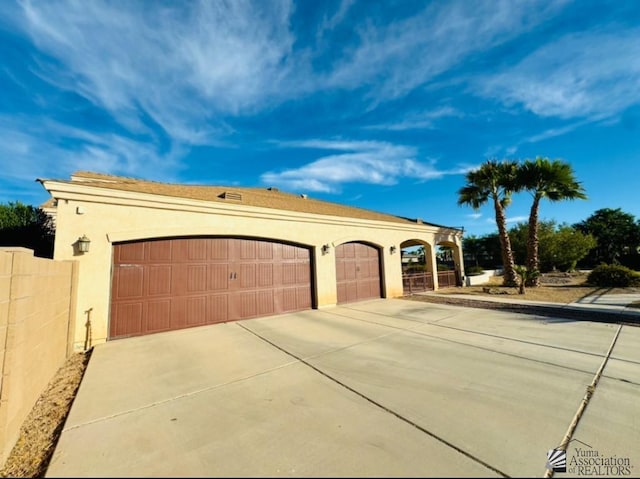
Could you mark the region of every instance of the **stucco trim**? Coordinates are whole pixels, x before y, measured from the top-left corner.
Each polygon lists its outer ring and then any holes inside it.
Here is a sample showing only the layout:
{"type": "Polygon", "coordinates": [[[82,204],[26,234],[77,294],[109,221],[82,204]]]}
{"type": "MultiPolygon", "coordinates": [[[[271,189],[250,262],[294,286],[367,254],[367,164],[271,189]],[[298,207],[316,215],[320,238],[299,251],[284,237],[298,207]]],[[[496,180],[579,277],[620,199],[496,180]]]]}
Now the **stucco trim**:
{"type": "Polygon", "coordinates": [[[409,231],[424,233],[438,233],[442,234],[444,229],[449,235],[455,236],[463,234],[460,230],[410,222],[399,222],[375,220],[338,216],[322,215],[314,213],[303,213],[292,211],[243,205],[214,203],[209,201],[163,196],[157,194],[132,192],[119,190],[92,187],[88,185],[77,185],[47,180],[43,180],[42,185],[59,201],[69,200],[86,203],[98,203],[125,206],[135,206],[160,210],[164,209],[168,210],[234,216],[239,216],[247,218],[276,219],[282,221],[290,221],[323,224],[359,226],[366,228],[378,228],[383,227],[388,230],[409,231]]]}

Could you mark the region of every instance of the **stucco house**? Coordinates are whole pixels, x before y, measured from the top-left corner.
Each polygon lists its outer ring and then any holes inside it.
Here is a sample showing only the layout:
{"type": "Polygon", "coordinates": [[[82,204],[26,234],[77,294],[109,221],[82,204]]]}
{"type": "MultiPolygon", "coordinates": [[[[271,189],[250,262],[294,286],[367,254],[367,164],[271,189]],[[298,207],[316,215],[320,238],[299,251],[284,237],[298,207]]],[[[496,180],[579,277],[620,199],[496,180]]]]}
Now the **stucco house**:
{"type": "MultiPolygon", "coordinates": [[[[372,298],[392,298],[404,295],[400,248],[421,245],[425,247],[428,271],[436,272],[435,246],[439,244],[453,248],[457,274],[463,279],[462,230],[314,199],[304,194],[292,194],[273,188],[251,188],[231,186],[200,186],[165,183],[80,171],[65,179],[37,179],[51,195],[56,221],[54,260],[74,259],[79,262],[73,342],[75,350],[109,340],[183,328],[329,306],[372,298]]],[[[433,278],[433,287],[438,288],[437,273],[433,278]]]]}

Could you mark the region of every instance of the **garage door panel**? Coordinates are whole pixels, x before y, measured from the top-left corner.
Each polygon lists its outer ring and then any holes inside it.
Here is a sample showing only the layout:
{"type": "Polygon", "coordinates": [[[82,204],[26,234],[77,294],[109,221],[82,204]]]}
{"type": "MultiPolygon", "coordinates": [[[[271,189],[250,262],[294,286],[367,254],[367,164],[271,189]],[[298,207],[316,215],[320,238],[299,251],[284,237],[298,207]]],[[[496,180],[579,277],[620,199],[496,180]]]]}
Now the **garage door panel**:
{"type": "Polygon", "coordinates": [[[257,242],[252,240],[247,240],[241,239],[243,240],[236,240],[238,245],[239,245],[240,257],[241,260],[255,260],[257,257],[257,242]]]}
{"type": "Polygon", "coordinates": [[[231,275],[228,264],[214,264],[216,263],[207,265],[208,273],[208,277],[207,290],[211,291],[214,290],[227,290],[229,287],[229,283],[231,275]]]}
{"type": "Polygon", "coordinates": [[[147,331],[154,332],[165,331],[171,329],[171,300],[167,299],[160,301],[150,301],[146,303],[146,308],[145,315],[146,319],[145,324],[145,328],[147,331]]]}
{"type": "Polygon", "coordinates": [[[144,261],[145,257],[145,243],[131,243],[129,244],[121,245],[121,247],[117,249],[117,253],[115,257],[118,263],[138,261],[144,261]]]}
{"type": "Polygon", "coordinates": [[[257,243],[258,250],[257,251],[257,259],[262,260],[270,260],[274,259],[274,255],[275,247],[273,243],[261,241],[257,243]]]}
{"type": "Polygon", "coordinates": [[[337,301],[338,303],[342,303],[346,302],[348,298],[347,291],[347,284],[345,283],[338,283],[337,286],[337,301]]]}
{"type": "Polygon", "coordinates": [[[358,282],[358,298],[365,298],[380,297],[380,293],[379,282],[374,280],[370,280],[366,281],[362,281],[358,282]]]}
{"type": "Polygon", "coordinates": [[[205,238],[199,237],[141,241],[114,245],[110,339],[248,318],[304,309],[312,307],[310,249],[281,243],[241,238],[205,238]]]}
{"type": "Polygon", "coordinates": [[[361,278],[369,278],[370,276],[370,266],[367,260],[363,261],[360,261],[357,266],[356,269],[357,275],[361,278]]]}
{"type": "Polygon", "coordinates": [[[344,263],[344,276],[345,280],[349,280],[354,281],[357,277],[356,271],[357,265],[355,262],[351,261],[349,262],[344,263]]]}
{"type": "Polygon", "coordinates": [[[355,242],[339,245],[336,249],[336,275],[338,303],[341,303],[376,298],[381,297],[380,264],[380,253],[377,248],[364,243],[355,242]]]}
{"type": "Polygon", "coordinates": [[[282,266],[282,285],[293,285],[297,283],[296,274],[296,265],[292,263],[283,263],[282,266]]]}
{"type": "Polygon", "coordinates": [[[134,303],[125,303],[119,304],[114,308],[112,310],[112,318],[110,336],[122,337],[141,334],[142,330],[143,312],[143,302],[136,302],[134,303]]]}
{"type": "Polygon", "coordinates": [[[254,317],[258,314],[257,292],[253,291],[248,292],[243,292],[232,294],[232,310],[230,311],[231,319],[246,319],[254,317]]]}
{"type": "Polygon", "coordinates": [[[274,290],[263,290],[257,292],[257,315],[260,316],[271,315],[275,313],[275,305],[274,290]]]}
{"type": "MultiPolygon", "coordinates": [[[[202,325],[206,324],[207,312],[207,296],[196,297],[174,300],[174,304],[179,301],[184,302],[184,313],[185,323],[187,327],[202,325]]],[[[181,316],[176,307],[172,312],[174,316],[181,316]]]]}
{"type": "Polygon", "coordinates": [[[209,256],[209,250],[211,243],[208,239],[201,239],[196,241],[190,241],[186,243],[187,247],[186,250],[187,256],[186,260],[190,262],[199,262],[206,261],[209,256]]]}
{"type": "MultiPolygon", "coordinates": [[[[208,288],[207,276],[208,278],[208,266],[205,264],[188,264],[184,266],[186,272],[185,277],[186,275],[186,293],[206,292],[208,288]]],[[[226,270],[223,275],[226,279],[226,270]]]]}
{"type": "Polygon", "coordinates": [[[255,288],[257,284],[257,269],[256,264],[246,263],[242,263],[236,269],[240,270],[235,273],[233,281],[237,281],[240,288],[245,289],[251,288],[255,288]]]}
{"type": "Polygon", "coordinates": [[[296,284],[309,284],[311,279],[310,274],[310,268],[308,263],[297,263],[296,266],[296,284]]]}
{"type": "Polygon", "coordinates": [[[172,268],[169,264],[165,266],[149,266],[145,269],[145,273],[147,285],[147,294],[150,296],[165,295],[170,295],[171,293],[172,268]]]}
{"type": "Polygon", "coordinates": [[[366,245],[362,245],[360,252],[361,252],[362,257],[364,257],[372,259],[377,259],[379,255],[378,250],[375,248],[370,247],[366,245]]]}
{"type": "Polygon", "coordinates": [[[341,245],[339,245],[344,247],[344,253],[342,256],[345,258],[355,258],[356,256],[356,245],[352,243],[347,243],[349,244],[341,245]]]}
{"type": "Polygon", "coordinates": [[[116,272],[113,290],[112,293],[115,299],[128,299],[142,297],[144,289],[144,271],[142,266],[132,265],[121,265],[116,268],[116,272]]]}
{"type": "Polygon", "coordinates": [[[367,282],[361,281],[357,283],[356,284],[356,293],[355,299],[369,297],[370,293],[370,286],[367,282]]]}
{"type": "Polygon", "coordinates": [[[311,298],[308,291],[308,288],[302,287],[298,287],[296,290],[296,296],[297,302],[295,310],[308,309],[312,307],[311,298]]]}
{"type": "Polygon", "coordinates": [[[346,278],[345,263],[342,261],[338,261],[339,257],[336,257],[336,278],[338,283],[343,282],[346,278]]]}
{"type": "Polygon", "coordinates": [[[274,285],[274,265],[269,263],[264,264],[258,264],[258,270],[257,287],[270,287],[274,285]]]}
{"type": "Polygon", "coordinates": [[[228,296],[227,294],[220,294],[218,295],[211,295],[207,297],[207,305],[206,322],[209,324],[217,323],[227,321],[229,317],[228,296]]]}
{"type": "Polygon", "coordinates": [[[296,252],[297,248],[295,246],[283,244],[282,246],[281,244],[281,256],[283,260],[291,260],[296,259],[296,252]]]}
{"type": "Polygon", "coordinates": [[[298,309],[297,288],[287,288],[282,290],[282,311],[280,312],[285,312],[294,311],[298,309]]]}
{"type": "Polygon", "coordinates": [[[172,258],[171,257],[172,244],[171,240],[160,240],[147,243],[147,259],[151,262],[171,262],[172,258]]]}
{"type": "Polygon", "coordinates": [[[226,239],[209,239],[210,255],[210,259],[216,261],[227,261],[230,259],[230,255],[229,251],[230,247],[230,241],[226,239]]]}
{"type": "Polygon", "coordinates": [[[356,282],[351,282],[346,284],[346,297],[344,301],[350,301],[357,300],[358,298],[357,292],[358,294],[357,286],[358,286],[356,282]]]}

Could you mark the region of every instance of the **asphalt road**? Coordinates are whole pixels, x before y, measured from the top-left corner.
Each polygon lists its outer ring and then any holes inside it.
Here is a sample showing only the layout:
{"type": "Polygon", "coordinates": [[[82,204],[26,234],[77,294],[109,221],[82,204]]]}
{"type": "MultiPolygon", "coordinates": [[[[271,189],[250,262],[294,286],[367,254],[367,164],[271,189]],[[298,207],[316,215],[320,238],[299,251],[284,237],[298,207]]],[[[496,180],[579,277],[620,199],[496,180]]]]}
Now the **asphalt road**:
{"type": "Polygon", "coordinates": [[[96,346],[47,473],[47,477],[467,477],[544,477],[548,451],[571,439],[566,455],[567,473],[555,472],[556,476],[639,476],[640,468],[640,327],[547,317],[392,299],[370,301],[332,308],[210,326],[117,341],[96,346]],[[575,422],[582,403],[587,405],[575,422]]]}

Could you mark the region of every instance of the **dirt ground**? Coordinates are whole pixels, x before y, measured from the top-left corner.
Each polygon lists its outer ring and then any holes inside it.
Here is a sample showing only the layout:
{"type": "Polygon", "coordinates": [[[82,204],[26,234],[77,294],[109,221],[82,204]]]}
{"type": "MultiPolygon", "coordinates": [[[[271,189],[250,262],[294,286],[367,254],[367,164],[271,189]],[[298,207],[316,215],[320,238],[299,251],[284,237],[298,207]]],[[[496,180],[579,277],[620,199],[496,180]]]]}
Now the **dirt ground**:
{"type": "MultiPolygon", "coordinates": [[[[20,437],[0,473],[0,477],[44,477],[50,460],[90,358],[91,350],[86,353],[77,353],[71,356],[59,370],[37,402],[22,427],[20,437]]],[[[501,277],[494,277],[488,284],[461,288],[442,288],[439,293],[449,294],[454,298],[456,294],[469,294],[481,297],[499,294],[518,295],[513,299],[554,302],[565,304],[603,289],[584,286],[585,274],[572,274],[559,273],[544,275],[541,279],[543,284],[537,288],[527,288],[524,296],[519,295],[515,288],[500,287],[501,277]]],[[[640,292],[640,288],[615,288],[607,291],[614,293],[640,292]]],[[[498,307],[494,304],[480,301],[471,306],[480,307],[498,307]]],[[[423,296],[406,297],[406,299],[422,301],[436,299],[423,296]]],[[[520,312],[535,314],[534,309],[529,310],[525,307],[521,307],[520,312]]]]}
{"type": "Polygon", "coordinates": [[[503,278],[499,276],[492,277],[489,282],[484,285],[479,285],[462,288],[444,288],[438,291],[440,294],[467,294],[483,296],[504,295],[512,295],[517,296],[516,300],[543,301],[565,303],[575,301],[585,296],[595,293],[599,289],[595,287],[584,286],[586,275],[578,273],[572,274],[557,273],[542,275],[540,279],[540,287],[534,288],[525,288],[525,294],[521,296],[518,292],[518,288],[501,286],[503,278]],[[486,291],[486,286],[490,286],[490,292],[486,291]]]}
{"type": "Polygon", "coordinates": [[[502,286],[502,276],[494,276],[485,284],[461,288],[455,287],[438,289],[439,294],[457,295],[461,294],[494,297],[499,294],[501,298],[507,295],[514,295],[514,300],[537,301],[560,303],[569,303],[590,295],[602,293],[627,293],[631,292],[640,293],[640,288],[603,288],[584,285],[588,274],[583,272],[571,273],[545,273],[540,278],[540,287],[526,288],[524,295],[520,295],[517,288],[502,286]]]}
{"type": "Polygon", "coordinates": [[[81,381],[92,351],[86,353],[76,353],[69,357],[58,371],[38,400],[22,426],[19,438],[0,472],[1,477],[44,477],[50,460],[81,381]]]}

